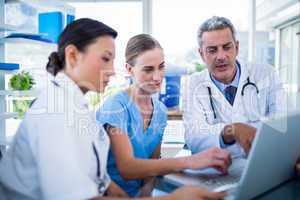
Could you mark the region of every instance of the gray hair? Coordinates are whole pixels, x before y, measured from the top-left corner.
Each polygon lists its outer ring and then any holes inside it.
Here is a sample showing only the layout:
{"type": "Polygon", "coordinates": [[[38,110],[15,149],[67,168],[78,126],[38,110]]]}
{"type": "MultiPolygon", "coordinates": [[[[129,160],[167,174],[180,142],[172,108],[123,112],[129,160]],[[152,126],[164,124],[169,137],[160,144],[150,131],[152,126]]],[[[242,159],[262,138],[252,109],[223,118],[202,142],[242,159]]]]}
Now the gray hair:
{"type": "Polygon", "coordinates": [[[202,36],[204,32],[208,32],[216,30],[221,30],[227,28],[228,28],[231,30],[232,34],[234,40],[236,40],[236,31],[233,25],[230,20],[224,17],[213,16],[212,18],[206,20],[199,28],[197,34],[197,38],[199,46],[200,47],[203,45],[202,36]]]}

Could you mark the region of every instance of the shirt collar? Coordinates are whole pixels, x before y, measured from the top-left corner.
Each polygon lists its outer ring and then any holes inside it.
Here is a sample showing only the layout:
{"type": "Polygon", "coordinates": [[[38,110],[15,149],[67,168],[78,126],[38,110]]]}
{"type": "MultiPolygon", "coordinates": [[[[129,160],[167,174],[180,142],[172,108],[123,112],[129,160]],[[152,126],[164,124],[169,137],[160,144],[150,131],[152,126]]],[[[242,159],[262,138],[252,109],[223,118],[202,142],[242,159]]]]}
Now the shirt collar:
{"type": "Polygon", "coordinates": [[[69,97],[73,98],[73,102],[74,101],[85,107],[88,107],[88,102],[84,95],[84,94],[75,82],[63,72],[59,72],[54,78],[52,81],[58,87],[60,87],[67,91],[68,95],[72,95],[69,97]]]}
{"type": "Polygon", "coordinates": [[[216,79],[210,74],[210,77],[212,81],[222,93],[223,93],[225,89],[229,86],[233,86],[237,88],[238,86],[239,81],[240,77],[240,67],[237,63],[236,66],[237,70],[234,80],[229,84],[225,84],[221,82],[216,79]]]}

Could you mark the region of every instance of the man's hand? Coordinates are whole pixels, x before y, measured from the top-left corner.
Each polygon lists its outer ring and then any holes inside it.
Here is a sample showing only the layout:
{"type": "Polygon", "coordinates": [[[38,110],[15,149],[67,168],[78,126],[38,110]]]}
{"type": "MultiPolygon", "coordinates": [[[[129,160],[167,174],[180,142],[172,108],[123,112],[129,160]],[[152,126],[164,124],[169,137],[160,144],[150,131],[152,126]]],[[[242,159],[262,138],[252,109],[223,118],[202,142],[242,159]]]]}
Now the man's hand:
{"type": "Polygon", "coordinates": [[[244,150],[246,154],[248,154],[251,148],[252,141],[254,140],[256,133],[256,128],[253,127],[246,124],[240,123],[233,123],[233,124],[225,126],[224,129],[223,134],[223,138],[225,143],[230,143],[235,140],[236,141],[241,145],[244,150]]]}
{"type": "Polygon", "coordinates": [[[106,192],[106,195],[112,197],[129,197],[127,193],[114,182],[112,180],[106,192]]]}
{"type": "Polygon", "coordinates": [[[224,192],[219,193],[211,192],[203,188],[201,188],[197,186],[186,186],[178,189],[176,191],[171,194],[173,200],[212,200],[216,200],[224,198],[226,195],[226,193],[224,192]]]}
{"type": "Polygon", "coordinates": [[[300,156],[296,164],[296,170],[298,173],[299,175],[300,171],[300,156]]]}

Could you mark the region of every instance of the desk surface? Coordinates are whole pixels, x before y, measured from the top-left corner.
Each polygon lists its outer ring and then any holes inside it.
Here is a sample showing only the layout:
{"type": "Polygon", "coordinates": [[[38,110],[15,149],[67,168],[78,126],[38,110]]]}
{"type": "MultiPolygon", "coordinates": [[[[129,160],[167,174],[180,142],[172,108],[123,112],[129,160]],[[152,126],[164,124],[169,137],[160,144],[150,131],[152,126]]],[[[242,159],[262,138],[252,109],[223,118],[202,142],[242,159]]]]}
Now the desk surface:
{"type": "MultiPolygon", "coordinates": [[[[254,199],[258,200],[300,200],[300,177],[299,177],[284,183],[259,196],[254,199]]],[[[157,188],[166,192],[170,192],[175,189],[184,185],[186,185],[204,186],[203,183],[196,176],[190,175],[183,173],[172,173],[174,174],[169,174],[162,177],[161,177],[157,183],[157,188]]],[[[177,154],[176,158],[178,156],[186,156],[190,154],[191,153],[186,150],[182,150],[177,154]]]]}
{"type": "MultiPolygon", "coordinates": [[[[300,178],[296,179],[294,179],[284,183],[275,188],[274,188],[267,192],[255,198],[255,200],[300,200],[300,178]]],[[[157,188],[164,191],[169,192],[170,192],[177,188],[181,186],[183,186],[182,181],[182,179],[186,180],[184,182],[188,181],[191,185],[197,185],[201,186],[201,183],[197,182],[193,176],[193,178],[181,173],[176,173],[178,174],[170,174],[160,178],[157,184],[157,188]],[[179,177],[181,180],[180,182],[176,181],[179,177]]]]}
{"type": "Polygon", "coordinates": [[[168,110],[168,120],[182,120],[182,111],[176,110],[177,109],[173,110],[168,110]]]}

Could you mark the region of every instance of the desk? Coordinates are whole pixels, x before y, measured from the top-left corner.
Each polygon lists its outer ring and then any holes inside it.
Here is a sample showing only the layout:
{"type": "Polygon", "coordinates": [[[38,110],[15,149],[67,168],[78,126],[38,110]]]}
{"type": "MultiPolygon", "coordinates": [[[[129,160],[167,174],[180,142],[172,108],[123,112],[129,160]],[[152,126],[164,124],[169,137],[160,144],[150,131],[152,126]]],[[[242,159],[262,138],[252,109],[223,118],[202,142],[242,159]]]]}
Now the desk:
{"type": "MultiPolygon", "coordinates": [[[[300,178],[297,179],[294,179],[284,183],[275,188],[274,188],[267,192],[253,199],[258,200],[300,200],[300,178]]],[[[175,175],[179,178],[185,178],[186,180],[191,178],[186,175],[181,173],[176,173],[178,174],[173,174],[167,175],[163,177],[158,178],[156,188],[166,192],[170,192],[183,185],[173,180],[175,175]]],[[[195,179],[194,177],[194,182],[190,183],[194,185],[199,185],[195,179]]]]}
{"type": "MultiPolygon", "coordinates": [[[[300,200],[300,177],[299,177],[284,183],[259,196],[254,199],[256,200],[300,200]]],[[[179,187],[186,185],[203,186],[203,183],[195,176],[190,175],[182,173],[172,173],[174,174],[170,174],[160,177],[157,182],[156,187],[157,188],[161,190],[166,192],[170,192],[179,187]]],[[[190,155],[190,151],[186,150],[182,150],[175,156],[177,157],[190,155]]]]}
{"type": "Polygon", "coordinates": [[[168,116],[168,120],[182,120],[182,111],[176,110],[178,109],[174,109],[172,110],[168,110],[168,114],[167,112],[168,116]]]}

